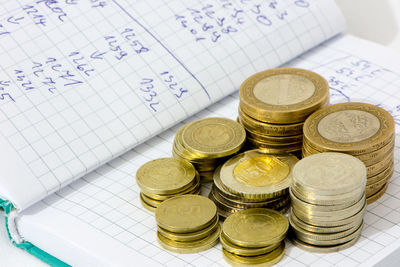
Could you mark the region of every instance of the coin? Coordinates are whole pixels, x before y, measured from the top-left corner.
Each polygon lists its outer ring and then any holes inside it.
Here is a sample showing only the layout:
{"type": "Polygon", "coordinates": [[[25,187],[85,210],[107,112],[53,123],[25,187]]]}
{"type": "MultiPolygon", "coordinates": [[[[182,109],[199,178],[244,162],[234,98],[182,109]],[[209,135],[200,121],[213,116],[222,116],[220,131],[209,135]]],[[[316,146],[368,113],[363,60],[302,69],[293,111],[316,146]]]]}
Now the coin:
{"type": "Polygon", "coordinates": [[[140,196],[140,200],[143,207],[147,210],[151,212],[155,212],[155,211],[157,207],[153,206],[150,205],[146,203],[143,199],[141,195],[140,196]]]}
{"type": "Polygon", "coordinates": [[[291,124],[271,124],[256,120],[252,118],[245,113],[239,107],[239,116],[238,120],[246,129],[252,132],[264,135],[275,136],[288,136],[299,135],[303,133],[303,128],[304,122],[302,122],[291,124]]]}
{"type": "Polygon", "coordinates": [[[246,256],[255,256],[265,254],[270,252],[274,250],[280,246],[282,244],[278,243],[269,246],[257,248],[250,248],[238,246],[230,242],[226,238],[222,232],[221,231],[220,237],[220,241],[224,249],[229,252],[237,255],[246,256]]]}
{"type": "Polygon", "coordinates": [[[352,216],[344,219],[335,220],[333,219],[329,221],[323,219],[321,220],[317,220],[321,218],[310,218],[307,216],[303,216],[303,214],[298,212],[298,210],[294,209],[292,210],[295,216],[305,222],[316,226],[329,227],[334,227],[349,224],[354,221],[359,220],[360,217],[363,217],[366,209],[366,202],[363,207],[359,212],[352,216]]]}
{"type": "Polygon", "coordinates": [[[254,133],[246,129],[246,133],[247,137],[258,141],[267,144],[271,144],[272,146],[277,144],[280,145],[293,145],[295,146],[302,142],[303,136],[302,134],[298,135],[288,136],[279,136],[279,137],[264,135],[254,133]]]}
{"type": "Polygon", "coordinates": [[[349,242],[354,239],[361,235],[361,232],[363,228],[363,224],[361,224],[356,231],[346,236],[337,239],[331,240],[324,240],[311,238],[305,235],[296,235],[296,239],[297,239],[306,243],[318,246],[331,246],[338,245],[349,242]]]}
{"type": "Polygon", "coordinates": [[[257,247],[268,246],[281,241],[285,238],[289,225],[287,218],[278,212],[270,209],[249,209],[240,211],[228,217],[223,224],[222,230],[227,240],[236,245],[244,247],[257,247]]]}
{"type": "Polygon", "coordinates": [[[390,180],[391,176],[388,176],[383,179],[374,183],[370,184],[366,186],[366,193],[367,197],[368,197],[376,193],[377,192],[390,180]]]}
{"type": "Polygon", "coordinates": [[[240,106],[244,112],[254,119],[270,123],[291,123],[302,122],[311,113],[327,103],[329,99],[329,86],[327,82],[324,78],[317,74],[307,70],[291,68],[279,68],[265,71],[256,74],[247,79],[240,87],[239,93],[240,99],[240,106]]]}
{"type": "Polygon", "coordinates": [[[366,181],[366,169],[364,164],[359,160],[353,156],[341,153],[330,152],[326,152],[309,156],[299,161],[293,168],[293,178],[292,182],[295,187],[305,192],[318,192],[318,195],[331,196],[351,192],[357,189],[365,187],[366,181]]]}
{"type": "Polygon", "coordinates": [[[393,163],[394,157],[394,155],[393,150],[392,152],[379,162],[375,164],[369,166],[365,166],[367,167],[367,177],[371,177],[376,175],[384,170],[393,163]]]}
{"type": "Polygon", "coordinates": [[[159,244],[165,249],[177,253],[186,254],[197,253],[209,249],[218,243],[221,227],[217,224],[217,229],[210,235],[203,239],[188,242],[184,242],[174,241],[169,239],[165,237],[159,232],[157,232],[157,237],[159,244]]]}
{"type": "Polygon", "coordinates": [[[186,189],[192,183],[195,178],[196,172],[195,168],[188,162],[173,158],[161,158],[146,163],[137,170],[136,177],[137,184],[143,192],[155,194],[172,194],[186,189]]]}
{"type": "Polygon", "coordinates": [[[279,262],[283,257],[285,253],[285,242],[281,242],[279,247],[272,251],[268,253],[255,256],[243,256],[235,254],[223,249],[223,254],[224,258],[227,262],[233,266],[271,266],[279,262]]]}
{"type": "Polygon", "coordinates": [[[298,160],[295,156],[288,154],[265,154],[258,150],[251,150],[234,157],[224,163],[220,171],[220,179],[227,189],[231,192],[245,197],[251,199],[269,198],[274,197],[276,193],[281,194],[282,190],[287,190],[290,184],[292,169],[295,164],[298,160]]]}
{"type": "Polygon", "coordinates": [[[357,242],[360,236],[356,236],[354,239],[342,244],[330,246],[317,246],[310,244],[304,242],[294,237],[291,239],[294,244],[304,250],[315,253],[328,253],[337,252],[343,250],[352,246],[357,242]]]}
{"type": "Polygon", "coordinates": [[[296,216],[293,212],[290,212],[289,218],[290,220],[291,225],[294,224],[310,232],[323,234],[334,233],[342,232],[355,227],[359,225],[363,220],[363,217],[359,216],[359,218],[347,224],[336,226],[326,227],[322,226],[318,226],[312,225],[302,221],[302,220],[297,217],[296,216]]]}
{"type": "Polygon", "coordinates": [[[304,125],[304,137],[308,140],[308,144],[321,151],[330,151],[345,152],[354,155],[358,155],[368,153],[379,149],[390,143],[393,138],[395,125],[393,117],[388,112],[381,108],[374,105],[363,103],[341,103],[326,107],[313,113],[306,121],[304,125]]]}
{"type": "Polygon", "coordinates": [[[390,166],[378,174],[374,176],[368,177],[367,180],[367,186],[381,180],[386,178],[387,177],[392,177],[392,176],[394,172],[394,164],[390,164],[390,166]]]}
{"type": "Polygon", "coordinates": [[[300,142],[296,145],[275,145],[267,144],[251,138],[247,136],[247,143],[250,147],[259,149],[270,152],[271,153],[278,153],[276,154],[283,153],[292,153],[296,152],[301,151],[302,147],[302,143],[300,142]]]}
{"type": "Polygon", "coordinates": [[[186,233],[177,233],[171,232],[160,227],[158,227],[158,232],[165,237],[171,240],[175,241],[186,242],[199,240],[204,238],[216,231],[219,226],[219,221],[218,216],[216,216],[212,223],[207,227],[206,228],[199,231],[186,233]]]}
{"type": "Polygon", "coordinates": [[[180,195],[167,200],[160,204],[155,213],[157,224],[161,227],[169,231],[177,233],[184,233],[197,231],[203,229],[212,223],[212,221],[216,215],[217,209],[214,203],[206,197],[195,195],[180,195]]]}
{"type": "Polygon", "coordinates": [[[367,197],[367,203],[370,204],[371,204],[383,196],[383,195],[386,191],[388,186],[388,184],[385,184],[378,192],[371,196],[367,197]]]}
{"type": "Polygon", "coordinates": [[[182,136],[182,143],[185,148],[196,154],[200,158],[215,158],[227,156],[235,153],[240,150],[244,144],[246,136],[244,129],[239,123],[225,118],[207,118],[193,122],[183,129],[182,136]]]}

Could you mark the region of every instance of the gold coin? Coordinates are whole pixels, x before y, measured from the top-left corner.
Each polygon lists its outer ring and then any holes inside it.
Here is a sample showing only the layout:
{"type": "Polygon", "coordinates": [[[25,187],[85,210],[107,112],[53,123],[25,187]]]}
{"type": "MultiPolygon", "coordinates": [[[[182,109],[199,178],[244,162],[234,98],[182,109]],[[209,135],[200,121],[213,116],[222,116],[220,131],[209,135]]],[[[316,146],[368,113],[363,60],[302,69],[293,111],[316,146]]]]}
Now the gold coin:
{"type": "MultiPolygon", "coordinates": [[[[297,238],[301,240],[307,240],[328,241],[336,241],[346,237],[354,233],[363,223],[363,221],[359,222],[358,225],[355,226],[344,231],[333,233],[322,233],[324,234],[310,232],[298,226],[294,223],[290,221],[291,226],[297,238]]],[[[289,219],[290,220],[290,216],[289,219]]]]}
{"type": "Polygon", "coordinates": [[[165,237],[171,240],[175,241],[186,242],[199,240],[204,238],[208,236],[217,230],[219,226],[219,221],[218,216],[215,216],[215,218],[211,224],[207,227],[206,228],[199,231],[187,233],[177,233],[171,232],[160,227],[158,227],[158,232],[165,237]]]}
{"type": "Polygon", "coordinates": [[[294,245],[306,251],[308,251],[314,253],[328,253],[337,252],[343,250],[352,246],[357,242],[360,236],[356,236],[354,239],[342,244],[330,246],[317,246],[310,244],[304,242],[294,237],[291,240],[294,245]]]}
{"type": "Polygon", "coordinates": [[[187,242],[183,242],[175,241],[169,239],[165,237],[159,232],[157,232],[157,237],[159,244],[165,249],[177,253],[185,254],[189,254],[201,252],[207,250],[211,248],[218,243],[220,231],[221,229],[220,225],[217,225],[217,229],[211,234],[204,239],[187,242]]]}
{"type": "Polygon", "coordinates": [[[255,148],[267,151],[270,153],[274,153],[278,154],[283,153],[290,153],[294,152],[301,151],[302,147],[302,143],[300,142],[296,145],[273,145],[262,142],[259,141],[248,137],[247,139],[247,143],[251,148],[255,148]]]}
{"type": "Polygon", "coordinates": [[[370,204],[371,204],[383,196],[387,189],[388,185],[389,184],[387,184],[383,186],[378,192],[373,195],[368,197],[367,199],[367,203],[370,204]]]}
{"type": "Polygon", "coordinates": [[[394,164],[390,164],[390,166],[378,174],[374,176],[368,177],[367,180],[367,185],[369,185],[386,178],[387,177],[392,177],[394,172],[394,164]]]}
{"type": "Polygon", "coordinates": [[[224,235],[230,242],[239,246],[248,247],[259,247],[268,246],[281,241],[285,238],[289,225],[287,218],[278,212],[270,209],[260,209],[249,209],[238,212],[228,217],[225,221],[222,228],[224,235]]]}
{"type": "Polygon", "coordinates": [[[257,134],[247,130],[246,129],[246,133],[247,137],[260,142],[267,144],[276,145],[276,144],[281,146],[284,145],[293,145],[295,146],[302,142],[303,136],[304,135],[298,135],[281,137],[279,137],[257,134]]]}
{"type": "Polygon", "coordinates": [[[276,196],[276,194],[281,195],[283,191],[289,187],[292,174],[292,169],[298,160],[296,157],[290,154],[268,154],[264,153],[259,150],[251,150],[240,154],[232,158],[224,163],[220,171],[220,178],[223,185],[232,193],[240,195],[247,199],[259,199],[272,198],[276,196]]]}
{"type": "Polygon", "coordinates": [[[366,167],[359,159],[347,154],[332,152],[324,152],[326,153],[315,154],[307,157],[299,161],[293,168],[293,178],[292,183],[298,191],[310,193],[316,192],[316,194],[323,196],[328,196],[348,193],[360,188],[364,188],[366,184],[366,167]]]}
{"type": "Polygon", "coordinates": [[[200,176],[196,171],[196,176],[194,181],[193,182],[189,187],[182,191],[174,194],[154,194],[142,193],[145,195],[149,198],[160,201],[163,201],[175,196],[179,195],[188,194],[195,194],[195,192],[199,191],[200,187],[200,176]]]}
{"type": "Polygon", "coordinates": [[[237,255],[246,256],[255,256],[265,254],[270,252],[274,250],[280,246],[280,242],[269,246],[257,248],[250,248],[238,246],[230,242],[226,238],[222,232],[221,231],[220,237],[220,241],[224,249],[229,252],[237,255]]]}
{"type": "Polygon", "coordinates": [[[248,130],[252,132],[264,135],[275,136],[286,136],[299,135],[303,133],[303,128],[304,122],[297,123],[291,124],[271,124],[256,120],[252,118],[246,114],[239,108],[239,116],[238,121],[248,130]]]}
{"type": "Polygon", "coordinates": [[[388,176],[383,179],[372,184],[367,185],[366,188],[366,193],[367,197],[371,196],[380,190],[384,185],[388,183],[391,177],[392,176],[388,176]]]}
{"type": "Polygon", "coordinates": [[[280,68],[264,71],[256,74],[247,79],[241,86],[239,90],[240,101],[240,105],[243,111],[251,117],[257,120],[272,123],[294,123],[304,121],[309,114],[326,104],[329,99],[329,86],[326,80],[321,76],[313,72],[307,70],[291,68],[280,68]]]}
{"type": "Polygon", "coordinates": [[[376,151],[392,141],[394,133],[395,126],[393,117],[388,112],[381,108],[374,105],[363,103],[341,103],[326,107],[312,114],[306,121],[304,127],[304,137],[308,140],[308,144],[319,150],[330,151],[345,152],[354,155],[358,155],[376,151]]]}
{"type": "Polygon", "coordinates": [[[136,174],[136,181],[141,190],[146,193],[159,194],[172,194],[184,190],[191,185],[196,175],[196,170],[189,162],[173,158],[161,158],[148,162],[139,168],[136,174]]]}
{"type": "Polygon", "coordinates": [[[296,217],[307,223],[315,226],[330,227],[334,227],[349,224],[354,221],[358,220],[359,218],[364,216],[366,209],[367,204],[366,201],[362,209],[357,213],[350,217],[343,219],[334,220],[334,217],[330,220],[326,220],[315,217],[311,218],[307,216],[303,216],[303,214],[299,212],[295,209],[292,209],[292,211],[296,217]]]}
{"type": "Polygon", "coordinates": [[[296,239],[297,239],[306,243],[318,246],[331,246],[338,245],[349,242],[354,239],[361,235],[361,232],[363,228],[363,224],[361,224],[356,231],[346,236],[337,239],[331,240],[326,240],[314,239],[307,237],[309,236],[301,235],[296,235],[296,239]]]}
{"type": "Polygon", "coordinates": [[[246,137],[245,131],[242,125],[232,120],[224,118],[208,118],[196,121],[188,125],[182,132],[182,143],[184,147],[200,158],[217,158],[227,156],[235,153],[241,149],[244,144],[246,137]]]}
{"type": "Polygon", "coordinates": [[[209,225],[210,225],[216,214],[217,210],[214,202],[205,197],[196,195],[180,195],[182,196],[177,196],[164,201],[157,209],[155,215],[157,223],[159,226],[169,231],[177,233],[184,233],[197,231],[203,229],[209,225]]]}
{"type": "Polygon", "coordinates": [[[143,201],[147,204],[154,207],[158,207],[163,201],[157,200],[150,198],[144,194],[142,193],[140,193],[140,196],[143,201]]]}
{"type": "Polygon", "coordinates": [[[321,226],[317,226],[304,222],[300,219],[291,211],[289,217],[291,223],[295,224],[299,227],[313,233],[325,234],[342,232],[355,227],[359,225],[363,219],[363,218],[364,217],[360,216],[355,220],[347,224],[336,226],[327,227],[321,226]]]}
{"type": "Polygon", "coordinates": [[[157,207],[153,206],[150,205],[146,203],[143,199],[141,195],[140,196],[140,200],[143,207],[147,210],[151,212],[155,212],[155,211],[157,207]]]}
{"type": "Polygon", "coordinates": [[[268,253],[255,256],[243,256],[235,254],[223,249],[223,254],[224,258],[227,262],[233,266],[238,267],[238,266],[242,267],[247,266],[271,266],[277,264],[283,257],[285,253],[285,243],[281,242],[278,248],[268,253]]]}

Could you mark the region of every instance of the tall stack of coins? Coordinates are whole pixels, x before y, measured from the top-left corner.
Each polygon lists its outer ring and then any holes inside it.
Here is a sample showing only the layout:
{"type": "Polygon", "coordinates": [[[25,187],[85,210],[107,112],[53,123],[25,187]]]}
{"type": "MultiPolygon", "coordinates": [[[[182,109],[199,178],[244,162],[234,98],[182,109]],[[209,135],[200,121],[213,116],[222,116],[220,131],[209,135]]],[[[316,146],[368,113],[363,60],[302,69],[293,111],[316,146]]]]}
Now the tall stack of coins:
{"type": "Polygon", "coordinates": [[[246,137],[246,133],[242,126],[238,123],[229,119],[223,118],[206,118],[185,125],[179,129],[175,137],[173,148],[173,156],[177,158],[184,159],[192,163],[199,172],[202,182],[207,182],[212,181],[215,168],[226,158],[238,152],[244,145],[246,137]]]}
{"type": "Polygon", "coordinates": [[[309,156],[299,161],[295,166],[293,170],[293,178],[290,190],[292,201],[292,209],[289,217],[293,232],[293,240],[296,245],[306,250],[314,252],[332,252],[347,248],[354,244],[360,237],[363,225],[363,219],[366,208],[365,188],[366,180],[366,167],[359,159],[347,154],[331,152],[327,152],[309,156]]]}
{"type": "Polygon", "coordinates": [[[215,204],[205,197],[196,195],[182,195],[164,201],[156,210],[155,215],[158,227],[157,235],[159,244],[164,248],[173,252],[185,254],[201,252],[210,248],[218,243],[221,228],[219,221],[215,204]]]}
{"type": "Polygon", "coordinates": [[[139,168],[136,174],[136,181],[141,190],[140,197],[143,206],[148,210],[154,212],[155,210],[163,201],[178,195],[189,194],[200,194],[200,177],[193,165],[186,161],[173,158],[161,158],[148,162],[139,168]]]}
{"type": "Polygon", "coordinates": [[[367,177],[366,190],[367,202],[371,203],[380,198],[386,190],[390,178],[392,177],[394,169],[394,157],[395,125],[393,117],[385,110],[374,105],[362,103],[341,103],[324,108],[311,115],[306,121],[304,127],[304,137],[303,156],[329,151],[343,152],[354,156],[361,160],[367,167],[367,177]]]}
{"type": "Polygon", "coordinates": [[[269,70],[255,74],[249,78],[241,85],[239,93],[240,97],[239,114],[238,121],[245,127],[247,134],[247,142],[251,147],[260,148],[264,148],[273,153],[291,152],[301,154],[303,133],[302,130],[305,119],[313,112],[329,103],[329,87],[327,81],[319,75],[313,72],[307,70],[292,68],[279,68],[269,70]]]}
{"type": "Polygon", "coordinates": [[[219,215],[223,217],[227,217],[233,213],[250,208],[271,208],[282,212],[287,210],[290,204],[289,188],[292,175],[292,169],[298,160],[294,155],[288,154],[274,154],[266,153],[260,150],[251,150],[240,154],[228,160],[219,168],[214,172],[214,183],[209,198],[215,202],[218,208],[219,215]]]}
{"type": "Polygon", "coordinates": [[[268,209],[255,209],[241,211],[230,216],[226,219],[222,227],[220,238],[223,248],[223,253],[225,260],[233,266],[271,266],[279,262],[284,255],[285,249],[284,239],[288,230],[289,224],[287,218],[278,212],[268,209]]]}

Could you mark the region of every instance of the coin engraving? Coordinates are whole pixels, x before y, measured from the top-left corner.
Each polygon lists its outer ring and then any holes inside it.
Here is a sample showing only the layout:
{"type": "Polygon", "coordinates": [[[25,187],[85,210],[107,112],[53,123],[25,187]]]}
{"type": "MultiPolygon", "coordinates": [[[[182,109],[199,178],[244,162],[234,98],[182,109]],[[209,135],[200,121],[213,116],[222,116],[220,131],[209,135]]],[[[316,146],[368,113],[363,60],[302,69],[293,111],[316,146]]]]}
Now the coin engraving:
{"type": "Polygon", "coordinates": [[[380,120],[374,115],[368,112],[359,110],[342,110],[327,115],[326,117],[322,118],[318,125],[318,131],[321,135],[323,137],[329,140],[340,143],[350,143],[359,142],[367,139],[377,134],[380,128],[380,120]]]}
{"type": "Polygon", "coordinates": [[[197,131],[193,131],[193,138],[197,143],[199,145],[208,146],[210,147],[223,146],[229,143],[234,137],[234,131],[225,125],[221,124],[214,123],[210,123],[198,128],[197,131]]]}
{"type": "Polygon", "coordinates": [[[271,76],[263,79],[256,84],[254,88],[254,94],[256,98],[265,103],[273,105],[291,105],[299,103],[304,101],[311,97],[315,93],[316,88],[313,82],[305,77],[299,75],[289,74],[281,74],[279,75],[271,76]]]}
{"type": "Polygon", "coordinates": [[[239,163],[234,169],[234,177],[240,182],[246,185],[255,186],[267,186],[276,184],[280,182],[285,179],[288,175],[290,171],[290,167],[287,163],[282,161],[275,157],[266,156],[257,157],[249,158],[239,163]]]}

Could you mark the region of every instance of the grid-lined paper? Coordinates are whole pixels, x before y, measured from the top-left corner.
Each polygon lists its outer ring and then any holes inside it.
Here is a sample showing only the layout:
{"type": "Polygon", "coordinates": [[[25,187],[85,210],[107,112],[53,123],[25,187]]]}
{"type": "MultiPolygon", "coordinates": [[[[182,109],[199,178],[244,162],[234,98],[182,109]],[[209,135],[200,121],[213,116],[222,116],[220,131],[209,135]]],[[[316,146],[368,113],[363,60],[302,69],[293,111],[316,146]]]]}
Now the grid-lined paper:
{"type": "MultiPolygon", "coordinates": [[[[205,252],[189,255],[180,255],[163,250],[156,242],[156,226],[154,215],[143,208],[140,203],[139,190],[135,181],[135,172],[143,164],[152,159],[171,156],[172,142],[177,129],[188,121],[211,116],[222,116],[235,119],[237,115],[238,95],[235,93],[178,125],[166,131],[113,161],[103,166],[76,182],[45,199],[41,204],[44,210],[54,210],[65,215],[77,218],[83,224],[99,231],[99,235],[105,235],[129,249],[133,258],[138,257],[136,253],[143,257],[163,266],[227,266],[222,257],[220,244],[205,252]]],[[[354,38],[344,36],[330,41],[287,65],[312,69],[330,80],[331,92],[333,102],[342,102],[355,99],[367,102],[380,103],[393,114],[396,121],[395,171],[385,195],[375,203],[368,206],[362,236],[354,246],[341,252],[328,254],[316,254],[305,252],[286,241],[287,248],[286,255],[278,265],[283,266],[352,266],[357,265],[368,266],[380,261],[387,253],[400,248],[400,186],[399,130],[400,100],[400,70],[393,71],[388,68],[370,60],[367,54],[365,58],[357,54],[352,54],[352,46],[378,54],[384,58],[392,58],[390,53],[384,54],[384,50],[374,50],[374,46],[354,38]]],[[[29,224],[29,216],[36,217],[41,215],[22,215],[23,224],[29,224]]],[[[51,218],[42,217],[43,227],[51,223],[51,218]]],[[[68,252],[54,255],[68,261],[68,252]]],[[[68,240],[77,244],[82,243],[78,240],[68,240]]],[[[113,264],[112,259],[104,264],[113,264]]],[[[29,236],[29,232],[20,234],[29,236]]],[[[96,248],[91,248],[95,254],[96,248]]],[[[45,232],[42,237],[45,241],[45,232]]]]}
{"type": "Polygon", "coordinates": [[[11,200],[18,209],[23,209],[154,135],[234,91],[246,77],[255,72],[282,64],[341,31],[344,21],[332,0],[316,1],[247,1],[215,0],[165,1],[161,0],[143,1],[105,0],[81,1],[42,1],[20,0],[3,3],[0,18],[0,129],[4,144],[17,162],[15,168],[8,166],[13,177],[0,178],[0,196],[11,200]],[[14,182],[17,193],[4,193],[12,190],[3,189],[14,182]],[[22,166],[26,173],[17,173],[22,166]],[[25,183],[19,176],[30,180],[25,183]]]}

